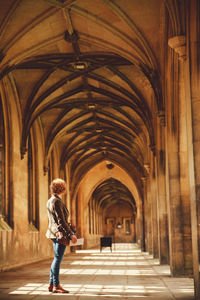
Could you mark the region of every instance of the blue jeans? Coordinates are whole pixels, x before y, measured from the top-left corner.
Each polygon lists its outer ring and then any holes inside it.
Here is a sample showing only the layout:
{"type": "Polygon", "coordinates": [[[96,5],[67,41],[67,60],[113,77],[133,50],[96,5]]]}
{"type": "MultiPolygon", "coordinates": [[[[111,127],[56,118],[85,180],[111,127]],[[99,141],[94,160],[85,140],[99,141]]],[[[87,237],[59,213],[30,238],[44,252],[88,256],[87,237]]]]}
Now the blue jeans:
{"type": "Polygon", "coordinates": [[[54,284],[52,285],[57,286],[59,283],[59,277],[60,265],[63,258],[66,247],[67,246],[58,243],[56,239],[52,239],[53,243],[53,248],[55,255],[53,261],[51,265],[50,276],[50,284],[54,284]]]}

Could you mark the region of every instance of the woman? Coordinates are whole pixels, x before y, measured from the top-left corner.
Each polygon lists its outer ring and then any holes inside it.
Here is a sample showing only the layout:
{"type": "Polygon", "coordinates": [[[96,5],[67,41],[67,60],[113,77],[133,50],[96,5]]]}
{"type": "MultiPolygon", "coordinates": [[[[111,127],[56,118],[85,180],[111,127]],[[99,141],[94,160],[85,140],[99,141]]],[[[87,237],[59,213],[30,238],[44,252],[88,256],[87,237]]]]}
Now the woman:
{"type": "Polygon", "coordinates": [[[54,293],[70,293],[61,287],[59,280],[59,276],[60,266],[66,247],[65,245],[59,243],[58,240],[62,238],[63,236],[71,239],[72,243],[76,243],[77,239],[68,222],[69,212],[63,203],[61,197],[66,191],[66,182],[60,178],[53,180],[50,186],[51,191],[52,195],[50,199],[49,199],[47,203],[47,207],[49,223],[48,229],[46,233],[46,237],[51,239],[53,243],[53,248],[55,256],[51,265],[50,276],[50,280],[48,290],[54,293]]]}

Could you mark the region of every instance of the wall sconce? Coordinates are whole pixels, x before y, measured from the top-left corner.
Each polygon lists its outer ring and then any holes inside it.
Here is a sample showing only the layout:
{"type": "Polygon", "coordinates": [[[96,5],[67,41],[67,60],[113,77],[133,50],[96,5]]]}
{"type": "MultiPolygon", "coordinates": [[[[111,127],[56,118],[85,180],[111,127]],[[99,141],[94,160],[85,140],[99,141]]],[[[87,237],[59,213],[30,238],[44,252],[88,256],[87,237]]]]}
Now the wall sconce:
{"type": "Polygon", "coordinates": [[[120,229],[122,228],[122,226],[120,222],[117,223],[117,228],[120,229]]]}
{"type": "Polygon", "coordinates": [[[106,161],[106,168],[110,170],[111,170],[115,167],[114,166],[110,161],[106,161]]]}
{"type": "Polygon", "coordinates": [[[115,166],[111,163],[107,163],[106,166],[108,169],[113,169],[114,167],[115,166]]]}

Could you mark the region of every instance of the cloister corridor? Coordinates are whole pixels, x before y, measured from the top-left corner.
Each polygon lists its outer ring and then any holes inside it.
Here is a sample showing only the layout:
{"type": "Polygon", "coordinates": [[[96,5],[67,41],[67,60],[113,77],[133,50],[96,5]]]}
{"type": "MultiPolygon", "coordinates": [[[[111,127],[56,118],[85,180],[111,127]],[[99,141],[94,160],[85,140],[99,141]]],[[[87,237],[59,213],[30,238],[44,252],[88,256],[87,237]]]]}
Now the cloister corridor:
{"type": "Polygon", "coordinates": [[[160,265],[159,262],[146,252],[142,252],[136,244],[130,244],[113,244],[111,253],[110,248],[103,248],[101,253],[99,249],[81,250],[77,250],[70,255],[65,255],[61,268],[61,273],[60,278],[64,287],[68,289],[71,293],[63,295],[54,294],[47,292],[49,267],[51,260],[46,260],[32,264],[10,271],[0,273],[0,299],[5,300],[9,299],[26,300],[66,299],[67,300],[94,300],[118,299],[123,300],[127,299],[140,300],[173,300],[177,299],[182,300],[190,300],[194,299],[194,289],[193,280],[189,278],[179,277],[170,277],[169,265],[160,265]]]}
{"type": "MultiPolygon", "coordinates": [[[[19,300],[71,299],[76,300],[94,299],[187,300],[200,300],[200,0],[0,0],[0,300],[14,299],[19,300]],[[66,187],[59,200],[65,212],[65,232],[71,225],[78,238],[84,238],[84,244],[74,252],[68,246],[61,267],[61,283],[71,292],[65,296],[48,293],[47,289],[50,263],[53,256],[52,238],[56,238],[58,222],[50,222],[48,202],[56,192],[52,192],[51,186],[55,179],[65,181],[66,187]],[[100,252],[100,240],[104,238],[113,238],[113,251],[106,247],[100,252]]],[[[57,282],[50,281],[54,288],[58,287],[57,282]]]]}

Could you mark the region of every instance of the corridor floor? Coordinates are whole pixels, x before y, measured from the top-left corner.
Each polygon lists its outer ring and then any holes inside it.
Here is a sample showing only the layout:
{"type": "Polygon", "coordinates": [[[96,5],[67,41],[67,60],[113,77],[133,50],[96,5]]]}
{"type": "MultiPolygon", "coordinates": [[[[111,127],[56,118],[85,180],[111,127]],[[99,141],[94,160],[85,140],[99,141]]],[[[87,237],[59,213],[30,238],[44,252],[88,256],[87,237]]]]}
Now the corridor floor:
{"type": "Polygon", "coordinates": [[[168,266],[160,266],[157,260],[153,259],[148,253],[141,252],[135,244],[115,244],[111,253],[110,248],[103,248],[101,253],[99,249],[85,250],[81,250],[77,251],[71,255],[65,255],[61,266],[60,279],[62,286],[71,292],[64,295],[54,294],[47,292],[49,271],[51,260],[46,260],[41,262],[35,263],[13,270],[0,273],[0,299],[5,300],[10,299],[27,300],[31,299],[38,300],[54,299],[79,300],[91,300],[95,299],[104,300],[118,299],[123,300],[127,299],[140,300],[146,299],[151,300],[169,300],[174,299],[187,300],[194,299],[193,290],[193,279],[189,278],[171,278],[168,266]]]}

